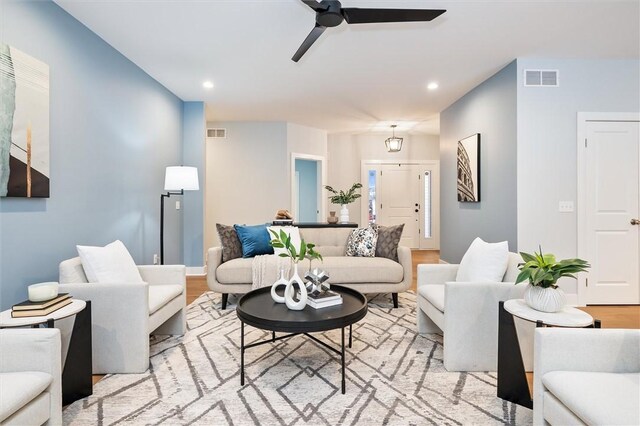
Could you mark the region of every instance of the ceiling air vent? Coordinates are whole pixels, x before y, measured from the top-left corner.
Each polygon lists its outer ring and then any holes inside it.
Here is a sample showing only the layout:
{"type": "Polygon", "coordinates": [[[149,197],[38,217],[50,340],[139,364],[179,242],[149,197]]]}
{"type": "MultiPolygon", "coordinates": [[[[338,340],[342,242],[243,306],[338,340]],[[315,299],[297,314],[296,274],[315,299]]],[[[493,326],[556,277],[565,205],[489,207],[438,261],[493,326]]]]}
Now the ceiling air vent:
{"type": "Polygon", "coordinates": [[[559,74],[558,70],[534,70],[528,69],[524,71],[524,86],[539,87],[559,87],[559,74]]]}
{"type": "Polygon", "coordinates": [[[222,128],[208,128],[207,131],[207,137],[208,139],[219,138],[226,138],[226,129],[222,128]]]}

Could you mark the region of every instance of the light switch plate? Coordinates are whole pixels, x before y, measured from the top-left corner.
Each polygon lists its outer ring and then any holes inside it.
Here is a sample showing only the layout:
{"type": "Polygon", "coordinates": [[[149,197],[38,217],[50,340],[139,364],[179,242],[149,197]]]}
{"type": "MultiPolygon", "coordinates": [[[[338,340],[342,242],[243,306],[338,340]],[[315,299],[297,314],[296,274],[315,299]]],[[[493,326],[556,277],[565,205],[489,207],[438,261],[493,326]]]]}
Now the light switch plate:
{"type": "Polygon", "coordinates": [[[181,206],[180,201],[176,201],[175,204],[176,202],[175,206],[176,210],[180,210],[181,206]]]}
{"type": "Polygon", "coordinates": [[[574,202],[572,201],[560,201],[559,204],[559,212],[563,212],[566,213],[570,212],[574,212],[574,202]]]}

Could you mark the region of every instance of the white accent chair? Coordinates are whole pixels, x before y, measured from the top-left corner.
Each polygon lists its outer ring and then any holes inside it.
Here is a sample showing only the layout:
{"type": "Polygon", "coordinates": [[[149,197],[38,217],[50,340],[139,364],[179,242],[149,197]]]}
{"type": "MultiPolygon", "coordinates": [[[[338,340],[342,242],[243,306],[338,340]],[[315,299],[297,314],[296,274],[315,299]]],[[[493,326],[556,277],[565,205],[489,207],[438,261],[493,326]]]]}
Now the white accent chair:
{"type": "Polygon", "coordinates": [[[68,292],[75,298],[91,301],[92,319],[92,358],[94,374],[121,373],[141,373],[147,370],[149,365],[149,335],[183,335],[186,329],[186,270],[185,265],[137,266],[144,283],[88,283],[80,258],[76,257],[60,263],[60,292],[68,292]]]}
{"type": "MultiPolygon", "coordinates": [[[[514,284],[519,272],[518,265],[522,260],[518,254],[509,253],[508,266],[502,282],[455,282],[459,264],[421,264],[417,266],[418,273],[417,290],[417,325],[420,334],[433,333],[444,334],[444,366],[449,371],[497,371],[498,315],[498,301],[522,298],[527,283],[514,284]]],[[[532,327],[527,335],[526,328],[519,337],[521,341],[532,341],[532,327]]],[[[531,365],[525,359],[525,366],[531,365]]],[[[517,324],[519,333],[522,327],[517,324]]]]}
{"type": "Polygon", "coordinates": [[[534,361],[534,425],[582,425],[586,424],[603,425],[640,425],[640,329],[589,329],[539,328],[535,330],[534,361]]]}
{"type": "Polygon", "coordinates": [[[0,425],[62,425],[61,356],[61,338],[59,329],[46,329],[0,329],[0,425]]]}

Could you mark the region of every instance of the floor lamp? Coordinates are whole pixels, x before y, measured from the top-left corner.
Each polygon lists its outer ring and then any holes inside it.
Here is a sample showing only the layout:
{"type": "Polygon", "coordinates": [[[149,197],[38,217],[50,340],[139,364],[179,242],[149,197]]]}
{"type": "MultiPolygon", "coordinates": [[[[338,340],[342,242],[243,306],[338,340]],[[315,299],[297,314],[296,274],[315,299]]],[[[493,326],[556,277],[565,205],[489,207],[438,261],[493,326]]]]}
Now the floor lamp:
{"type": "Polygon", "coordinates": [[[160,264],[164,265],[164,200],[172,195],[183,195],[184,191],[193,190],[199,190],[198,172],[196,167],[176,166],[171,166],[166,168],[164,190],[167,191],[166,194],[161,194],[160,230],[160,264]]]}

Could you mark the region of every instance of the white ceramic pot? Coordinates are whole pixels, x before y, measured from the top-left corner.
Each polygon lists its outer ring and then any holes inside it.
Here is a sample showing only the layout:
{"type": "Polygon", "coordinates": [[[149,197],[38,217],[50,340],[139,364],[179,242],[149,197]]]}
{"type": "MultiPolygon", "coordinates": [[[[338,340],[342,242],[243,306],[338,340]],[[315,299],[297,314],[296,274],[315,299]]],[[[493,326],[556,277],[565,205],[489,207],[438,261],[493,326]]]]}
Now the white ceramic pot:
{"type": "Polygon", "coordinates": [[[277,294],[276,290],[280,287],[285,287],[285,292],[288,281],[284,276],[284,269],[280,269],[280,275],[278,279],[271,287],[271,296],[273,300],[277,303],[285,303],[285,295],[281,296],[277,294]]]}
{"type": "Polygon", "coordinates": [[[346,205],[342,205],[341,207],[340,214],[340,222],[343,223],[348,223],[349,221],[349,211],[346,205]]]}
{"type": "Polygon", "coordinates": [[[528,285],[524,295],[525,302],[532,308],[539,311],[551,313],[560,311],[566,305],[566,298],[564,293],[561,289],[549,287],[545,288],[537,286],[528,285]]]}
{"type": "Polygon", "coordinates": [[[34,302],[40,302],[49,300],[54,298],[58,296],[58,290],[59,286],[58,282],[45,282],[28,286],[28,297],[29,301],[34,302]]]}
{"type": "Polygon", "coordinates": [[[285,291],[285,305],[291,310],[302,310],[306,305],[307,299],[308,297],[306,287],[302,279],[298,273],[298,264],[294,262],[293,274],[286,286],[285,291]],[[299,290],[300,296],[299,300],[295,301],[295,295],[299,290]]]}

